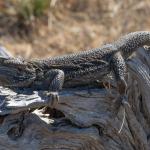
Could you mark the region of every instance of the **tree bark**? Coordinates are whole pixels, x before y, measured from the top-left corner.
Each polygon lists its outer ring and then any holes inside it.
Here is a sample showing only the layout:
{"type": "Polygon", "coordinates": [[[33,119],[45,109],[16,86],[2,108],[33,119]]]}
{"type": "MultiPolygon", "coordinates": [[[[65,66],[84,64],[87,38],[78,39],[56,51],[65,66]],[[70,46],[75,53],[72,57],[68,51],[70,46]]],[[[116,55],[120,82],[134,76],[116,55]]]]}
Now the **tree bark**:
{"type": "Polygon", "coordinates": [[[137,53],[132,56],[132,58],[127,61],[127,69],[128,67],[127,78],[128,87],[127,91],[128,103],[123,103],[121,106],[119,94],[114,80],[109,78],[111,84],[109,89],[103,88],[100,89],[96,88],[88,89],[90,88],[85,88],[65,89],[60,92],[60,99],[59,103],[55,108],[51,108],[51,98],[44,95],[42,91],[37,91],[33,92],[27,91],[13,91],[9,89],[1,87],[0,90],[0,150],[55,150],[150,150],[150,51],[143,48],[139,48],[137,53]]]}

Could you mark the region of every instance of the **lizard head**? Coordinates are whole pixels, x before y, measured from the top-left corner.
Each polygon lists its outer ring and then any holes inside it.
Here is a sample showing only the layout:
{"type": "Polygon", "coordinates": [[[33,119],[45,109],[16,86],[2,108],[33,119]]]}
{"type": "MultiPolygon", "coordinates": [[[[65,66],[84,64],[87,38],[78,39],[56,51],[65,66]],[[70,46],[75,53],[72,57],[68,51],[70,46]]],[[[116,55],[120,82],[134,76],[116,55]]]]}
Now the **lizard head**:
{"type": "Polygon", "coordinates": [[[28,62],[22,59],[18,58],[19,59],[13,58],[4,58],[0,57],[0,86],[13,87],[26,87],[30,82],[34,80],[35,76],[35,71],[29,63],[28,65],[28,62]]]}

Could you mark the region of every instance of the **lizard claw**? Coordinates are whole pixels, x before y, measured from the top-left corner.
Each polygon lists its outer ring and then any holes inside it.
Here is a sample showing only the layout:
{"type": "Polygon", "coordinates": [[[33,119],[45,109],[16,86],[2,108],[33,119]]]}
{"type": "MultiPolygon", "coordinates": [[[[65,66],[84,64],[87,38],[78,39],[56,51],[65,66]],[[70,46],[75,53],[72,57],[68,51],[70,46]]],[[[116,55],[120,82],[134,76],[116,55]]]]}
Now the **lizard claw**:
{"type": "Polygon", "coordinates": [[[50,104],[52,108],[56,108],[54,107],[58,104],[59,100],[59,97],[58,92],[49,92],[48,94],[47,92],[47,97],[48,95],[51,99],[51,103],[50,104]]]}

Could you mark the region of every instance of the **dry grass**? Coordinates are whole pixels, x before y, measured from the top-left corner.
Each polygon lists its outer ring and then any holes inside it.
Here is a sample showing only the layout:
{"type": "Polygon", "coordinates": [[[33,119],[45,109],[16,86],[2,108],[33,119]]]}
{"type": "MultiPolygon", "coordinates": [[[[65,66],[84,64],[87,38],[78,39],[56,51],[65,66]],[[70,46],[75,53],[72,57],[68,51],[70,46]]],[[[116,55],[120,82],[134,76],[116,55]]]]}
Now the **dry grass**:
{"type": "Polygon", "coordinates": [[[3,27],[0,22],[0,28],[1,38],[0,43],[7,47],[14,55],[21,55],[26,58],[45,57],[59,55],[66,53],[70,53],[78,51],[83,49],[87,49],[100,46],[105,43],[108,43],[116,39],[122,35],[133,31],[142,30],[150,30],[150,0],[126,0],[122,1],[118,0],[82,0],[78,1],[72,0],[57,0],[55,5],[50,8],[47,12],[47,16],[41,21],[37,20],[33,22],[32,30],[29,28],[25,33],[21,34],[17,34],[21,32],[20,28],[11,28],[12,32],[7,32],[10,24],[7,23],[6,16],[3,22],[3,27]],[[32,34],[24,34],[27,32],[32,34]]]}

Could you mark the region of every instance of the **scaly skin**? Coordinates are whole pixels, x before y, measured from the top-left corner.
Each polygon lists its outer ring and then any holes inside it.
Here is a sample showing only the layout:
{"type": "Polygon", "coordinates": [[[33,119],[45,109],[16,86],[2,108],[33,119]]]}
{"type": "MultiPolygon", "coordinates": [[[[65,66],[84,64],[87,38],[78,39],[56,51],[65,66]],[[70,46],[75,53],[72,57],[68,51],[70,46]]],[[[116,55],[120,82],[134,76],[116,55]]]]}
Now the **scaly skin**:
{"type": "Polygon", "coordinates": [[[119,92],[121,95],[125,94],[126,90],[125,74],[126,70],[125,60],[133,53],[136,49],[145,45],[150,45],[150,32],[146,31],[142,31],[138,32],[134,32],[126,35],[122,37],[118,40],[110,44],[105,45],[100,48],[96,48],[91,50],[89,50],[74,54],[57,57],[50,58],[42,60],[38,60],[28,61],[19,59],[11,58],[13,59],[7,58],[0,60],[1,65],[0,70],[2,70],[0,73],[0,80],[2,85],[20,87],[31,87],[35,89],[46,89],[52,91],[59,91],[63,87],[72,87],[85,85],[90,84],[97,80],[101,79],[112,71],[114,73],[117,83],[119,92]],[[11,65],[11,70],[9,69],[11,65]]]}

